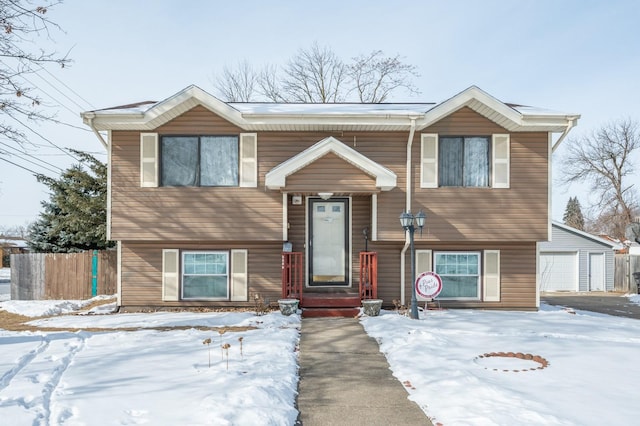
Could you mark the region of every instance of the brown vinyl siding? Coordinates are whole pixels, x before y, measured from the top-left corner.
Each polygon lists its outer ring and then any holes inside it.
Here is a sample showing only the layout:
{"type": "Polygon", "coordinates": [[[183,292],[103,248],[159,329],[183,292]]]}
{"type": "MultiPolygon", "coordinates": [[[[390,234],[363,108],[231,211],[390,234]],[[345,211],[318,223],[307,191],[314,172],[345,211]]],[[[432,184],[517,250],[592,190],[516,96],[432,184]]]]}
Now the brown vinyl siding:
{"type": "Polygon", "coordinates": [[[121,271],[122,283],[121,305],[125,307],[199,307],[234,306],[254,306],[253,297],[257,293],[271,301],[277,301],[281,296],[281,243],[239,243],[222,245],[212,243],[169,242],[165,243],[122,243],[122,267],[121,271]],[[245,302],[213,301],[204,301],[192,300],[172,302],[162,302],[162,253],[162,249],[199,250],[216,250],[229,251],[233,249],[248,249],[248,292],[249,300],[245,302]]]}
{"type": "MultiPolygon", "coordinates": [[[[336,155],[328,154],[287,177],[284,192],[303,194],[303,204],[295,207],[287,196],[288,235],[294,251],[306,252],[306,195],[328,192],[352,197],[352,287],[357,289],[359,252],[364,249],[363,229],[371,224],[371,192],[377,192],[378,241],[369,241],[369,250],[378,252],[379,270],[379,295],[389,307],[400,295],[400,253],[406,236],[397,219],[406,206],[406,153],[408,132],[258,132],[258,188],[222,187],[140,187],[140,131],[113,131],[111,135],[111,239],[122,241],[122,306],[129,307],[253,306],[253,294],[259,293],[273,301],[280,297],[282,234],[282,193],[265,188],[265,176],[270,170],[326,137],[332,136],[397,174],[397,187],[389,191],[378,191],[374,178],[336,155]],[[194,301],[162,302],[162,249],[248,250],[249,302],[228,302],[194,301]]],[[[420,188],[420,133],[463,136],[509,132],[466,107],[415,134],[412,146],[412,211],[424,210],[428,215],[423,235],[416,234],[416,248],[435,250],[500,250],[501,270],[501,302],[442,302],[443,306],[534,309],[536,301],[536,259],[535,242],[548,239],[548,133],[510,133],[510,189],[474,188],[420,188]]],[[[154,131],[161,135],[241,134],[242,130],[199,105],[154,131]]],[[[410,259],[406,253],[405,302],[409,303],[411,295],[410,259]]]]}
{"type": "MultiPolygon", "coordinates": [[[[536,303],[536,244],[510,243],[445,243],[425,244],[419,240],[418,234],[416,234],[416,249],[426,249],[435,251],[481,252],[485,250],[500,250],[500,264],[501,296],[499,302],[467,301],[444,300],[440,301],[441,306],[455,308],[485,308],[508,309],[535,309],[536,303]]],[[[405,284],[405,303],[409,304],[411,297],[411,279],[409,250],[407,250],[406,257],[405,284]]],[[[399,278],[399,250],[397,254],[398,274],[399,278]]],[[[399,285],[396,293],[399,297],[399,285]]],[[[481,253],[481,266],[483,257],[481,253]]],[[[385,304],[389,301],[385,299],[385,304]]]]}
{"type": "MultiPolygon", "coordinates": [[[[548,135],[542,133],[511,133],[510,167],[511,171],[510,189],[445,187],[430,189],[420,188],[420,134],[416,134],[412,151],[414,168],[413,185],[414,190],[413,211],[424,210],[427,214],[427,227],[424,238],[434,242],[485,241],[542,241],[547,239],[548,229],[548,135]]],[[[425,129],[420,133],[437,133],[441,135],[489,135],[506,131],[468,108],[463,109],[425,129]]],[[[388,233],[385,228],[378,234],[384,239],[388,233]]]]}
{"type": "Polygon", "coordinates": [[[290,193],[311,193],[316,194],[320,192],[347,193],[378,192],[375,178],[369,175],[332,153],[330,153],[287,177],[286,184],[286,191],[290,193]]]}

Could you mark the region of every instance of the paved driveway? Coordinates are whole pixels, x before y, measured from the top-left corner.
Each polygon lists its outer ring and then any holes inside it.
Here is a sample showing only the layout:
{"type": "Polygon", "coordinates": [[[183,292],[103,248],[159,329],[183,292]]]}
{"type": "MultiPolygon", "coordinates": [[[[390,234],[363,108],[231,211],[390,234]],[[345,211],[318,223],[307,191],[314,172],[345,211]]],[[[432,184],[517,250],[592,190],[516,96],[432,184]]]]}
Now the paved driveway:
{"type": "Polygon", "coordinates": [[[583,310],[624,317],[640,319],[640,305],[635,304],[630,302],[628,298],[618,293],[586,293],[582,294],[574,293],[548,293],[541,295],[541,300],[547,304],[567,307],[579,310],[583,310]]]}

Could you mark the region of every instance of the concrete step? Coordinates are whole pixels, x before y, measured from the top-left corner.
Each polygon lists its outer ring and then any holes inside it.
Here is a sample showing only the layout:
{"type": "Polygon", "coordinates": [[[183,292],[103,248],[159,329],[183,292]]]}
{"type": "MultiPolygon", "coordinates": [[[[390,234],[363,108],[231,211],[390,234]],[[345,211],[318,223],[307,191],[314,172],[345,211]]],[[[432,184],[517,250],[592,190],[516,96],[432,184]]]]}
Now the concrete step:
{"type": "Polygon", "coordinates": [[[307,293],[303,295],[301,307],[306,308],[349,308],[360,307],[361,303],[359,294],[355,293],[307,293]]]}
{"type": "Polygon", "coordinates": [[[358,315],[361,309],[354,307],[315,307],[313,308],[302,308],[302,317],[305,318],[330,317],[354,317],[358,315]]]}

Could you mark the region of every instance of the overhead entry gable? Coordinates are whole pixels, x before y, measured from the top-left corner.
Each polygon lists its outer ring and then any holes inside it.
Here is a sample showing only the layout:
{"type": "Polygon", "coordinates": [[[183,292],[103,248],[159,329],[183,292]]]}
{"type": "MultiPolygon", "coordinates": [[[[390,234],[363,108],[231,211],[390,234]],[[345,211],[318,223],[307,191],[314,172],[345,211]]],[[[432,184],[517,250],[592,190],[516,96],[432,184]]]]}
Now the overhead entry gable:
{"type": "Polygon", "coordinates": [[[329,153],[287,177],[286,186],[287,192],[317,192],[330,191],[336,193],[372,193],[381,191],[376,186],[376,179],[372,176],[332,153],[329,153]]]}
{"type": "MultiPolygon", "coordinates": [[[[275,167],[266,174],[265,181],[267,188],[274,190],[280,190],[287,186],[286,182],[288,177],[331,153],[340,159],[349,163],[375,179],[375,187],[383,191],[387,191],[396,187],[397,181],[397,177],[395,173],[387,168],[372,160],[333,137],[329,137],[322,140],[305,150],[275,167]]],[[[331,159],[334,156],[328,156],[327,159],[331,159]]]]}

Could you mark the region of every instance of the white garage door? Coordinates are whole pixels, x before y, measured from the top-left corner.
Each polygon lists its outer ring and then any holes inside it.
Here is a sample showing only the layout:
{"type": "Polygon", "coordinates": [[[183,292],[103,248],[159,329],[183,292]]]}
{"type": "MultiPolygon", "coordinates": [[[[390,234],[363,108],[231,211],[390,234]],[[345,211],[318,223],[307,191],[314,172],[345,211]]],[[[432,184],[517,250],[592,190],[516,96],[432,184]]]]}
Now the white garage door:
{"type": "Polygon", "coordinates": [[[541,252],[540,258],[541,291],[578,291],[577,262],[577,253],[545,252],[541,252]]]}

